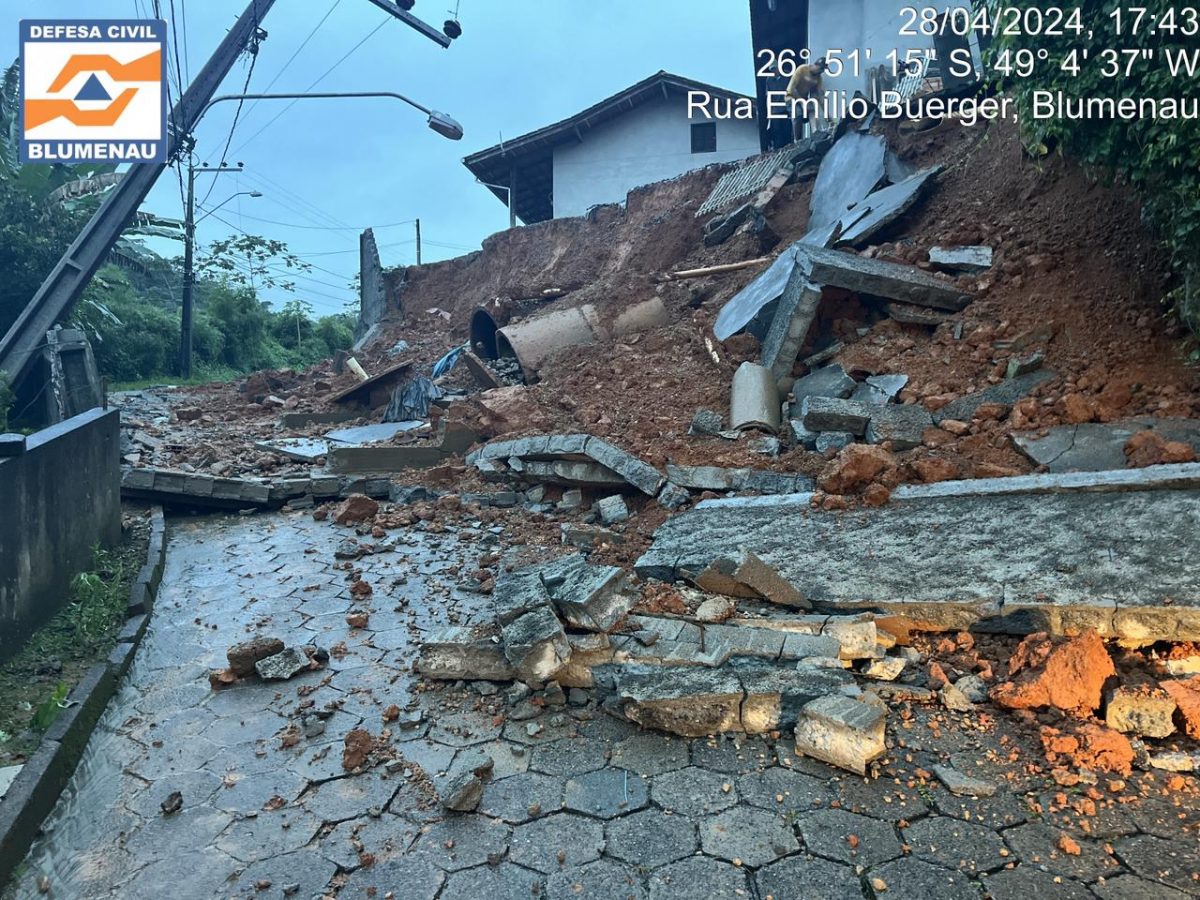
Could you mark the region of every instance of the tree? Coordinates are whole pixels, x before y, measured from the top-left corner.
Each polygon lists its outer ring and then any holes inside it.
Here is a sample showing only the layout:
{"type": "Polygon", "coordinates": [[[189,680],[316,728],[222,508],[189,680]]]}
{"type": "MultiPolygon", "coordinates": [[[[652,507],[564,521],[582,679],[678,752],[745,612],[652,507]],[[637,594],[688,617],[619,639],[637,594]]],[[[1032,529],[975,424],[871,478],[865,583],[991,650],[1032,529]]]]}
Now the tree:
{"type": "Polygon", "coordinates": [[[286,303],[277,317],[280,326],[290,332],[294,326],[295,334],[295,347],[298,352],[301,346],[302,338],[302,331],[311,331],[312,323],[309,318],[313,310],[312,304],[299,298],[294,298],[286,303]]]}
{"type": "Polygon", "coordinates": [[[240,286],[276,288],[290,292],[295,290],[295,283],[289,279],[290,274],[311,271],[311,266],[290,252],[285,242],[255,235],[243,234],[212,242],[196,266],[198,275],[214,277],[240,286]]]}

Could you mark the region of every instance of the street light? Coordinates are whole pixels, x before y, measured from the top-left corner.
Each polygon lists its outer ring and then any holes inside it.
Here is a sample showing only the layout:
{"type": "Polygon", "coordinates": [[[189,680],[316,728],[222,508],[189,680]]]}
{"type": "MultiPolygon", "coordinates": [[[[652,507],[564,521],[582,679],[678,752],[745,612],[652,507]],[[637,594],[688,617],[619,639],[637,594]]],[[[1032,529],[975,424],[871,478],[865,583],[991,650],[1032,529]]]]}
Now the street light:
{"type": "Polygon", "coordinates": [[[236,193],[227,198],[219,204],[205,211],[204,215],[200,216],[195,223],[197,225],[206,218],[219,210],[237,197],[244,196],[248,196],[252,198],[260,198],[264,195],[260,191],[254,190],[249,191],[244,191],[236,193]]]}
{"type": "Polygon", "coordinates": [[[462,126],[452,117],[447,114],[435,111],[399,93],[382,91],[364,92],[273,93],[252,93],[222,95],[212,98],[201,111],[201,116],[217,103],[230,101],[288,99],[292,100],[307,99],[387,98],[399,100],[426,114],[428,128],[451,140],[460,140],[464,134],[462,126]]]}

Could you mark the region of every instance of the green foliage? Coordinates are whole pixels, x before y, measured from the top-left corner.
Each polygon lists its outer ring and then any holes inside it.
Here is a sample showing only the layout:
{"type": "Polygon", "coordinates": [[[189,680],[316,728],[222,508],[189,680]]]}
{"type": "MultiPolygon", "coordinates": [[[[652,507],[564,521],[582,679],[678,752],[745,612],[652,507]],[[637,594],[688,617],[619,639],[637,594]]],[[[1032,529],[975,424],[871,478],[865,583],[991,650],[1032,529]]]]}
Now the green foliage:
{"type": "Polygon", "coordinates": [[[311,266],[290,252],[284,242],[255,235],[242,234],[212,242],[197,264],[197,273],[240,286],[276,288],[294,292],[296,284],[288,278],[290,274],[311,271],[311,266]]]}
{"type": "Polygon", "coordinates": [[[70,689],[65,682],[59,682],[47,699],[36,707],[31,722],[31,728],[38,733],[46,731],[67,705],[66,701],[70,689]]]}
{"type": "MultiPolygon", "coordinates": [[[[1093,97],[1176,98],[1195,97],[1195,79],[1182,75],[1172,76],[1163,58],[1163,50],[1185,51],[1196,48],[1196,37],[1150,25],[1163,20],[1172,0],[1145,0],[1137,5],[1146,11],[1138,33],[1132,32],[1130,7],[1115,0],[1094,0],[1081,5],[1084,29],[1081,35],[1001,35],[994,43],[988,56],[994,61],[1002,52],[1026,49],[1049,54],[1030,78],[1014,79],[1005,86],[1019,102],[1027,140],[1035,147],[1053,146],[1130,184],[1144,199],[1144,214],[1160,235],[1181,285],[1173,294],[1178,311],[1195,333],[1200,334],[1200,273],[1195,261],[1200,257],[1200,120],[1034,119],[1030,113],[1034,91],[1060,91],[1070,99],[1093,97]],[[1105,77],[1105,50],[1153,50],[1158,58],[1133,64],[1126,73],[1124,56],[1118,59],[1121,67],[1118,77],[1105,77]],[[1111,16],[1118,7],[1126,10],[1124,34],[1117,38],[1111,16]],[[1074,51],[1081,64],[1077,74],[1061,68],[1074,51]],[[1188,280],[1194,284],[1190,293],[1185,286],[1188,280]]],[[[1054,0],[1033,0],[1019,5],[1044,9],[1061,5],[1054,0]]],[[[977,6],[995,7],[999,0],[977,0],[977,6]]]]}

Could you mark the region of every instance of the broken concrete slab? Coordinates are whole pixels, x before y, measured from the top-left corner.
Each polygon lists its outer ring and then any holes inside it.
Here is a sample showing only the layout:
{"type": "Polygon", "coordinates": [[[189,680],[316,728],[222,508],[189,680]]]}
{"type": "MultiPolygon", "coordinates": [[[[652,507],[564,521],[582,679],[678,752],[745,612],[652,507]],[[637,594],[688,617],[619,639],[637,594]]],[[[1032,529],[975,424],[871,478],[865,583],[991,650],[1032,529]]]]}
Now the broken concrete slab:
{"type": "Polygon", "coordinates": [[[726,468],[707,466],[679,466],[669,463],[667,467],[668,477],[671,483],[690,490],[707,491],[756,491],[766,494],[787,494],[813,489],[814,481],[807,476],[744,468],[726,468]]]}
{"type": "Polygon", "coordinates": [[[390,440],[399,434],[415,430],[428,424],[423,421],[410,420],[397,422],[372,424],[339,429],[328,432],[325,436],[327,440],[336,442],[340,444],[357,445],[390,440]]]}
{"type": "Polygon", "coordinates": [[[740,659],[730,661],[729,666],[738,675],[745,695],[741,710],[741,730],[753,734],[764,734],[794,726],[798,723],[806,706],[817,699],[835,694],[854,683],[853,675],[843,670],[833,669],[805,669],[783,666],[752,659],[740,659]]]}
{"type": "Polygon", "coordinates": [[[980,797],[984,798],[993,796],[997,791],[997,787],[994,783],[968,775],[952,767],[944,765],[933,765],[933,772],[952,794],[957,796],[980,797]]]}
{"type": "Polygon", "coordinates": [[[909,211],[924,195],[932,185],[935,177],[941,170],[942,166],[935,166],[915,174],[903,180],[873,192],[851,208],[841,219],[842,230],[836,240],[837,245],[862,247],[874,236],[909,211]]]}
{"type": "Polygon", "coordinates": [[[822,160],[811,196],[810,205],[809,236],[822,231],[842,219],[846,212],[873,192],[886,179],[886,141],[884,137],[853,131],[842,136],[822,160]]]}
{"type": "Polygon", "coordinates": [[[1005,380],[975,393],[957,399],[933,414],[936,423],[948,420],[970,422],[979,408],[985,404],[996,404],[1010,406],[1031,393],[1040,385],[1057,377],[1053,371],[1043,369],[1014,378],[1005,380]]]}
{"type": "Polygon", "coordinates": [[[595,503],[594,508],[603,525],[619,524],[629,519],[630,513],[624,498],[619,494],[602,498],[595,503]]]}
{"type": "Polygon", "coordinates": [[[1164,690],[1152,685],[1139,686],[1119,686],[1107,692],[1105,707],[1105,723],[1116,731],[1154,738],[1166,738],[1175,732],[1173,718],[1177,708],[1176,701],[1164,690]]]}
{"type": "Polygon", "coordinates": [[[691,578],[692,582],[702,590],[731,596],[764,599],[777,604],[793,608],[808,609],[810,605],[801,592],[752,552],[742,547],[737,554],[714,559],[703,571],[691,578]]]}
{"type": "Polygon", "coordinates": [[[777,305],[774,317],[762,345],[761,354],[762,365],[768,368],[778,380],[790,375],[794,364],[819,308],[822,295],[822,287],[809,281],[798,265],[793,271],[777,305]]]}
{"type": "Polygon", "coordinates": [[[844,432],[859,436],[864,435],[868,424],[876,410],[871,406],[853,401],[833,398],[809,396],[801,404],[801,419],[806,429],[817,432],[844,432]]]}
{"type": "Polygon", "coordinates": [[[529,479],[556,484],[601,487],[609,487],[626,484],[626,479],[606,467],[594,462],[559,460],[521,460],[519,471],[529,479]]]}
{"type": "Polygon", "coordinates": [[[814,448],[818,453],[825,454],[831,452],[837,452],[855,442],[855,436],[848,432],[824,432],[819,435],[814,448]]]}
{"type": "Polygon", "coordinates": [[[1103,424],[1097,423],[1058,426],[1043,432],[1013,434],[1013,443],[1036,464],[1046,466],[1051,473],[1118,470],[1126,466],[1125,444],[1136,434],[1144,430],[1153,430],[1167,440],[1188,443],[1200,452],[1200,424],[1194,420],[1145,417],[1140,417],[1103,424]]]}
{"type": "Polygon", "coordinates": [[[649,496],[655,496],[666,481],[663,475],[651,466],[606,441],[587,434],[568,434],[564,435],[540,435],[510,440],[493,441],[467,455],[466,464],[480,467],[481,463],[494,461],[505,462],[511,458],[518,458],[524,461],[554,460],[559,457],[586,457],[621,476],[624,480],[649,496]]]}
{"type": "Polygon", "coordinates": [[[310,659],[302,650],[296,647],[289,647],[278,653],[258,659],[254,664],[254,668],[259,677],[265,680],[286,680],[311,667],[310,659]]]}
{"type": "Polygon", "coordinates": [[[516,676],[516,671],[508,661],[495,635],[481,630],[458,626],[452,626],[430,632],[421,644],[416,665],[417,671],[426,678],[442,680],[512,681],[516,676]]]}
{"type": "Polygon", "coordinates": [[[899,451],[911,449],[922,445],[924,431],[933,426],[933,417],[923,406],[888,404],[878,407],[871,416],[864,435],[868,443],[875,444],[891,442],[893,449],[899,451]]]}
{"type": "Polygon", "coordinates": [[[833,695],[815,699],[804,706],[795,731],[795,747],[797,754],[811,757],[862,775],[866,775],[868,764],[884,755],[886,713],[880,709],[849,697],[833,695]]]}
{"type": "Polygon", "coordinates": [[[626,615],[638,599],[635,592],[631,590],[626,573],[619,567],[588,564],[582,554],[577,553],[566,556],[536,570],[549,596],[562,619],[571,627],[585,631],[608,632],[626,615]]]}
{"type": "Polygon", "coordinates": [[[613,693],[625,718],[642,726],[687,737],[701,737],[724,732],[741,731],[741,707],[744,694],[740,680],[734,672],[725,669],[697,667],[658,667],[641,665],[599,667],[596,671],[597,683],[613,693]]]}
{"type": "Polygon", "coordinates": [[[796,264],[797,252],[800,246],[798,241],[784,250],[767,269],[727,302],[718,315],[713,327],[714,334],[718,340],[724,341],[746,328],[758,316],[779,299],[788,283],[796,264]]]}
{"type": "Polygon", "coordinates": [[[496,580],[491,599],[495,620],[500,627],[506,626],[527,613],[551,605],[551,597],[537,571],[513,572],[502,571],[496,580]]]}
{"type": "Polygon", "coordinates": [[[827,514],[811,508],[811,495],[707,501],[667,521],[657,532],[651,549],[635,564],[639,575],[669,581],[706,568],[717,559],[748,548],[804,594],[817,609],[869,609],[895,615],[932,630],[968,628],[1023,633],[1088,623],[1106,636],[1179,641],[1200,639],[1200,577],[1189,562],[1190,537],[1200,526],[1200,463],[1114,473],[1086,473],[901,487],[886,507],[827,514]]]}
{"type": "Polygon", "coordinates": [[[951,282],[930,275],[915,267],[862,257],[846,252],[803,245],[797,251],[797,265],[803,268],[811,281],[815,283],[911,304],[953,311],[960,311],[970,302],[971,296],[963,292],[951,282]]]}
{"type": "Polygon", "coordinates": [[[948,313],[903,303],[892,302],[884,304],[884,310],[890,317],[903,324],[916,325],[936,328],[951,318],[948,313]]]}
{"type": "Polygon", "coordinates": [[[547,606],[531,610],[503,627],[500,631],[506,657],[523,680],[543,682],[552,678],[570,659],[571,649],[561,624],[551,607],[547,606]]]}
{"type": "Polygon", "coordinates": [[[392,446],[358,447],[347,445],[337,445],[330,448],[327,464],[330,471],[339,473],[396,472],[411,468],[431,468],[441,464],[446,457],[445,453],[437,446],[392,446]]]}
{"type": "Polygon", "coordinates": [[[966,246],[950,247],[934,246],[929,249],[929,260],[931,264],[942,270],[958,274],[978,274],[992,267],[993,261],[993,248],[986,246],[966,246]]]}

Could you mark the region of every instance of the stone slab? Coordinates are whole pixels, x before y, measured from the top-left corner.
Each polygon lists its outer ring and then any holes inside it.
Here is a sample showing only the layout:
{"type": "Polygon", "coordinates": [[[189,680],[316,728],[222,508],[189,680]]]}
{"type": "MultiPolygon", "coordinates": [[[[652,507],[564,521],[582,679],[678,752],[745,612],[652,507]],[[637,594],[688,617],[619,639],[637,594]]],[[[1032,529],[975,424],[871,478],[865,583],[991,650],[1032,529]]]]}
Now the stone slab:
{"type": "Polygon", "coordinates": [[[878,407],[872,415],[865,431],[865,438],[868,443],[879,444],[890,441],[894,450],[901,451],[911,449],[922,445],[922,436],[925,430],[933,425],[932,415],[923,407],[918,405],[904,405],[889,404],[878,407]]]}
{"type": "Polygon", "coordinates": [[[778,379],[787,377],[790,373],[819,308],[822,295],[822,287],[809,281],[800,267],[795,267],[781,296],[772,322],[762,346],[761,362],[778,379]]]}
{"type": "Polygon", "coordinates": [[[1010,406],[1031,393],[1040,385],[1056,377],[1056,373],[1049,370],[1040,370],[1000,382],[981,391],[955,400],[934,414],[935,421],[939,423],[946,420],[970,422],[976,410],[982,405],[995,403],[1010,406]]]}
{"type": "Polygon", "coordinates": [[[429,633],[421,644],[416,668],[426,678],[445,680],[469,680],[508,681],[515,677],[516,672],[507,660],[499,643],[489,637],[476,634],[471,628],[452,626],[429,633]]]}
{"type": "Polygon", "coordinates": [[[940,171],[942,166],[935,166],[915,174],[903,180],[873,192],[849,210],[842,220],[842,231],[837,240],[838,245],[862,247],[876,234],[893,223],[915,205],[933,184],[933,180],[940,171]]]}
{"type": "Polygon", "coordinates": [[[814,283],[910,304],[952,311],[962,310],[970,301],[972,296],[963,292],[951,282],[930,275],[915,267],[861,257],[851,253],[806,245],[802,245],[797,255],[797,264],[803,267],[814,283]]]}
{"type": "Polygon", "coordinates": [[[795,381],[790,392],[793,398],[792,416],[799,419],[801,403],[809,396],[843,399],[849,398],[858,385],[844,370],[840,365],[830,365],[815,370],[795,381]]]}
{"type": "Polygon", "coordinates": [[[1186,419],[1155,419],[1148,416],[1104,424],[1094,423],[1058,426],[1045,433],[1037,432],[1013,435],[1013,440],[1018,449],[1038,465],[1046,466],[1049,472],[1102,471],[1121,469],[1126,465],[1124,446],[1133,435],[1143,430],[1154,430],[1168,441],[1183,441],[1200,450],[1200,422],[1186,419]]]}
{"type": "Polygon", "coordinates": [[[287,458],[302,462],[313,463],[328,453],[329,446],[327,441],[309,438],[285,438],[276,440],[255,442],[254,448],[281,455],[287,458]]]}
{"type": "Polygon", "coordinates": [[[885,137],[850,131],[837,141],[822,161],[812,193],[810,207],[809,234],[819,231],[842,219],[848,210],[870,195],[886,178],[886,142],[885,137]]]}
{"type": "Polygon", "coordinates": [[[976,274],[991,268],[993,261],[993,248],[986,246],[966,246],[950,247],[934,246],[929,249],[929,260],[936,268],[955,273],[976,274]]]}
{"type": "Polygon", "coordinates": [[[714,324],[714,335],[723,342],[747,327],[759,313],[778,300],[784,291],[795,267],[799,241],[784,250],[767,269],[727,302],[719,314],[714,324]]]}
{"type": "Polygon", "coordinates": [[[392,472],[412,468],[428,468],[440,465],[446,454],[439,448],[431,446],[395,446],[357,447],[346,445],[331,448],[328,458],[328,468],[335,473],[392,472]]]}
{"type": "Polygon", "coordinates": [[[810,396],[801,403],[801,418],[806,429],[816,432],[844,432],[859,436],[863,435],[876,410],[868,405],[849,400],[810,396]]]}
{"type": "Polygon", "coordinates": [[[828,514],[811,508],[811,495],[708,501],[666,522],[636,567],[640,575],[671,580],[688,571],[699,572],[721,557],[749,548],[806,596],[816,609],[864,609],[902,616],[929,628],[975,627],[1016,632],[1062,628],[1082,619],[1108,635],[1183,641],[1200,638],[1200,575],[1190,563],[1190,546],[1200,524],[1200,463],[1115,473],[1106,480],[1090,474],[991,480],[990,484],[963,482],[897,489],[887,507],[828,514]],[[1158,483],[1162,490],[1137,490],[1158,483]],[[1023,488],[1027,493],[999,493],[1023,488]]]}

